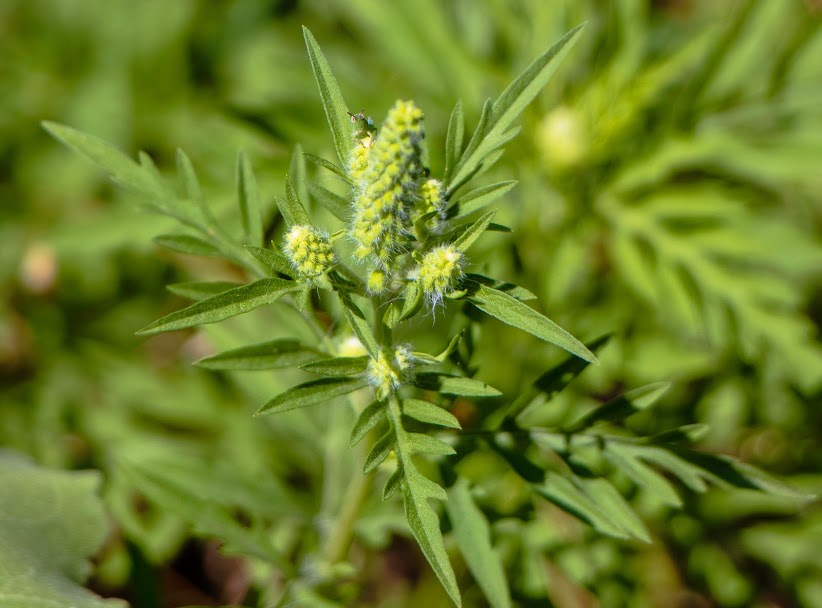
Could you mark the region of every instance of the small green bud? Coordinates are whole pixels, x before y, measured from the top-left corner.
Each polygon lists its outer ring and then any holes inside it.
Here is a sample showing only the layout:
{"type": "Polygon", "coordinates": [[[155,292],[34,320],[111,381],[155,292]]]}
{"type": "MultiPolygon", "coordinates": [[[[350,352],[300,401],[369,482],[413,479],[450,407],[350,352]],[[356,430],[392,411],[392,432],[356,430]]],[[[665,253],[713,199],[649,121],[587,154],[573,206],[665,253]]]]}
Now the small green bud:
{"type": "Polygon", "coordinates": [[[368,292],[372,294],[377,294],[382,292],[385,288],[386,275],[384,271],[375,268],[368,276],[367,285],[368,292]]]}
{"type": "Polygon", "coordinates": [[[368,380],[375,390],[377,399],[384,399],[401,386],[400,374],[393,367],[386,356],[381,352],[378,359],[371,359],[368,364],[367,373],[368,380]]]}
{"type": "Polygon", "coordinates": [[[464,255],[452,245],[441,245],[431,250],[425,254],[416,272],[416,279],[431,306],[435,306],[441,303],[445,295],[454,289],[463,275],[464,255]]]}
{"type": "Polygon", "coordinates": [[[303,225],[293,225],[285,236],[284,251],[290,260],[292,266],[302,276],[310,278],[317,277],[326,273],[331,269],[334,259],[333,248],[327,236],[311,226],[303,225]]]}
{"type": "Polygon", "coordinates": [[[387,356],[382,351],[377,359],[370,359],[367,370],[369,382],[375,389],[377,399],[383,399],[396,390],[411,378],[414,360],[409,345],[399,345],[391,356],[387,356]]]}

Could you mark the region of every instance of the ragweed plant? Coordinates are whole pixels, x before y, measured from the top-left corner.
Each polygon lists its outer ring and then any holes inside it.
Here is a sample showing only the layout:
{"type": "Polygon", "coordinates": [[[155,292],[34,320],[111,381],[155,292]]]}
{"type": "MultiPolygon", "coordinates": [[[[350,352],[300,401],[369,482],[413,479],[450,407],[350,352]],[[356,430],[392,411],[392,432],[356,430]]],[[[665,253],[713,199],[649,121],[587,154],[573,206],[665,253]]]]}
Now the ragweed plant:
{"type": "Polygon", "coordinates": [[[634,436],[622,421],[655,403],[668,386],[660,383],[633,390],[554,428],[536,425],[529,418],[589,365],[599,363],[594,353],[606,340],[601,338],[586,345],[528,304],[535,297],[525,288],[474,272],[469,249],[486,231],[509,231],[492,221],[495,212],[483,210],[513,187],[509,181],[467,188],[501,157],[503,146],[520,132],[514,122],[547,82],[583,32],[580,25],[540,56],[495,99],[487,102],[467,145],[461,102],[450,115],[442,172],[429,168],[423,109],[409,99],[395,102],[379,126],[361,112],[352,115],[319,45],[307,29],[304,37],[337,154],[338,163],[296,151],[283,198],[277,198],[277,210],[266,215],[247,156],[240,154],[236,167],[242,233],[238,236],[212,214],[188,157],[178,153],[179,194],[161,176],[145,154],[138,165],[95,138],[56,124],[45,125],[58,139],[105,167],[116,181],[138,193],[149,208],[180,220],[187,232],[159,237],[159,243],[181,252],[224,257],[254,277],[250,283],[198,282],[174,286],[175,292],[198,301],[147,326],[138,333],[149,335],[218,322],[270,304],[293,309],[315,337],[313,344],[297,338],[271,340],[211,355],[198,363],[210,370],[296,368],[321,378],[299,383],[261,405],[257,417],[313,406],[353,409],[357,417],[350,431],[350,447],[369,446],[362,454],[362,476],[353,481],[332,523],[302,524],[306,539],[285,549],[232,532],[233,548],[262,560],[288,582],[279,590],[280,602],[294,601],[303,605],[356,600],[345,590],[352,571],[345,568],[370,485],[380,477],[384,502],[400,495],[409,530],[452,601],[461,606],[461,594],[445,535],[452,539],[470,573],[493,607],[511,606],[509,575],[517,565],[503,562],[494,547],[497,512],[482,501],[483,480],[470,473],[472,459],[488,456],[504,464],[516,477],[516,542],[524,543],[529,523],[540,520],[539,500],[545,499],[610,537],[651,541],[650,534],[612,479],[624,479],[662,503],[677,506],[682,503],[664,472],[700,492],[711,482],[791,494],[790,490],[755,470],[730,459],[683,448],[702,428],[685,427],[649,437],[634,436]],[[546,371],[510,399],[485,382],[473,356],[480,312],[567,351],[572,357],[546,371]],[[412,331],[420,317],[439,322],[450,313],[452,331],[437,354],[417,350],[412,331]],[[338,177],[348,194],[341,195],[308,178],[305,158],[338,177]],[[339,221],[337,226],[316,225],[317,209],[305,208],[308,194],[339,221]],[[458,417],[460,404],[475,414],[458,417]],[[445,501],[447,518],[442,519],[439,504],[445,501]],[[267,234],[279,233],[267,246],[267,234]]]}

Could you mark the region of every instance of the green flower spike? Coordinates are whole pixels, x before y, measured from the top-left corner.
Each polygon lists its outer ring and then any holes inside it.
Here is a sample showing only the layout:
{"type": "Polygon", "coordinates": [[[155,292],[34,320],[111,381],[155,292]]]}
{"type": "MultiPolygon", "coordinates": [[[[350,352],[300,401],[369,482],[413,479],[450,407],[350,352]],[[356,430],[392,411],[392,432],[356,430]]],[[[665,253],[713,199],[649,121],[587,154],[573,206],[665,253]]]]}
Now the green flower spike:
{"type": "Polygon", "coordinates": [[[416,277],[418,284],[430,305],[434,307],[441,303],[445,295],[454,289],[463,275],[464,255],[455,247],[451,245],[442,245],[434,248],[425,254],[417,270],[416,277]]]}
{"type": "Polygon", "coordinates": [[[293,268],[302,276],[308,278],[313,278],[324,274],[330,270],[333,264],[334,256],[332,246],[327,236],[311,226],[303,225],[293,225],[285,236],[285,241],[283,249],[290,261],[293,268]]]}
{"type": "Polygon", "coordinates": [[[417,182],[423,172],[421,144],[424,136],[422,111],[412,102],[397,101],[389,112],[375,140],[364,151],[359,149],[366,146],[355,147],[350,164],[350,172],[358,192],[354,202],[354,213],[349,233],[357,243],[355,254],[362,259],[373,253],[380,268],[387,268],[393,255],[400,247],[399,238],[407,229],[408,210],[412,208],[417,198],[417,182]]]}
{"type": "MultiPolygon", "coordinates": [[[[428,214],[434,214],[425,223],[424,228],[435,233],[440,232],[445,223],[446,216],[445,212],[446,206],[443,184],[438,180],[431,178],[421,183],[419,187],[417,206],[414,220],[415,224],[418,218],[428,214]]],[[[423,239],[424,235],[417,233],[419,241],[423,239]]]]}

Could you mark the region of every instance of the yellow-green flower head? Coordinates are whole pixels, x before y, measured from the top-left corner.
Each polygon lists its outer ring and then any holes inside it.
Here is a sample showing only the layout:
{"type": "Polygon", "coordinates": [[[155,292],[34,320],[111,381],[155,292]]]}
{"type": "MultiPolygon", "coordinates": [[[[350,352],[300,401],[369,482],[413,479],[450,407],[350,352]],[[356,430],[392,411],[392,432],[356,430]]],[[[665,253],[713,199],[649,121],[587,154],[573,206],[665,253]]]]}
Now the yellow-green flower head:
{"type": "Polygon", "coordinates": [[[370,360],[367,369],[367,377],[370,384],[374,387],[377,399],[384,399],[399,388],[402,384],[400,374],[394,368],[388,358],[381,352],[378,358],[370,360]]]}
{"type": "Polygon", "coordinates": [[[283,250],[288,257],[292,266],[302,276],[310,278],[319,276],[329,271],[333,264],[334,256],[332,246],[327,236],[311,226],[303,225],[294,225],[285,235],[283,250]]]}
{"type": "Polygon", "coordinates": [[[371,254],[375,256],[380,267],[386,268],[400,247],[401,236],[406,229],[408,211],[413,205],[417,197],[417,182],[423,172],[421,147],[424,136],[422,111],[412,102],[397,101],[391,109],[376,138],[365,153],[356,149],[352,154],[351,170],[358,192],[354,202],[354,214],[349,230],[357,245],[355,254],[362,259],[371,254]]]}
{"type": "Polygon", "coordinates": [[[463,275],[464,254],[451,245],[442,245],[434,248],[425,254],[417,270],[416,279],[428,302],[433,306],[440,304],[446,294],[453,290],[463,275]]]}

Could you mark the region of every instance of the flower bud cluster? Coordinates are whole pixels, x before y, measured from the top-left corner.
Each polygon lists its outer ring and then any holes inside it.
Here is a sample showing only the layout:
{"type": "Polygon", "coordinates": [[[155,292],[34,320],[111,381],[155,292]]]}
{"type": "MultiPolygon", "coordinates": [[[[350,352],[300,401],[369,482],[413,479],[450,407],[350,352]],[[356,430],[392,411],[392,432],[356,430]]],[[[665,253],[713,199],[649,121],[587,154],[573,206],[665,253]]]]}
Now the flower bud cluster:
{"type": "Polygon", "coordinates": [[[293,225],[286,234],[283,249],[293,267],[301,276],[310,278],[319,276],[329,271],[333,264],[334,256],[332,246],[327,236],[311,226],[303,225],[293,225]]]}
{"type": "Polygon", "coordinates": [[[451,245],[442,245],[432,249],[424,255],[417,270],[417,281],[431,307],[441,304],[444,296],[454,289],[463,275],[463,268],[465,261],[463,253],[451,245]]]}
{"type": "Polygon", "coordinates": [[[354,213],[349,232],[357,244],[355,253],[360,260],[372,254],[381,268],[388,268],[392,257],[402,246],[400,239],[410,224],[409,212],[417,199],[417,183],[423,173],[422,146],[424,135],[422,111],[412,102],[398,101],[391,109],[377,137],[367,146],[355,146],[349,169],[358,191],[354,204],[354,213]]]}
{"type": "Polygon", "coordinates": [[[398,388],[410,378],[413,365],[413,359],[410,349],[407,345],[399,345],[394,352],[387,355],[380,351],[379,358],[369,360],[367,371],[369,382],[374,388],[378,399],[384,399],[398,388]]]}

